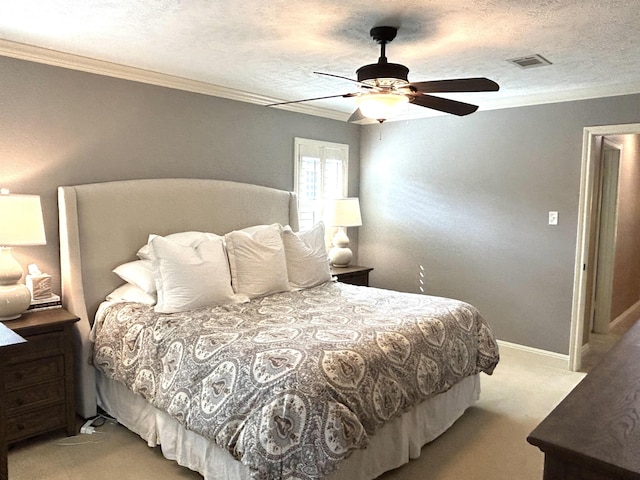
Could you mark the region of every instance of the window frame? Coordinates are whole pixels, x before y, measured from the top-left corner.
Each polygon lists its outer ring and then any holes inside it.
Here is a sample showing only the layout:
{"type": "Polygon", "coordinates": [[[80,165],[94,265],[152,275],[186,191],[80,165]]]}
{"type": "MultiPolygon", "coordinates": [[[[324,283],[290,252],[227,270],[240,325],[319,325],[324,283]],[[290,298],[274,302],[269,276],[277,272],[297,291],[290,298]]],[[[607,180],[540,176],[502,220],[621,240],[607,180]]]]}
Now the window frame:
{"type": "MultiPolygon", "coordinates": [[[[320,162],[320,185],[317,186],[321,196],[325,190],[325,169],[328,156],[325,153],[326,149],[338,150],[343,159],[329,158],[329,160],[340,160],[342,163],[342,184],[337,190],[341,192],[341,196],[345,199],[348,195],[349,148],[348,144],[294,137],[294,191],[298,198],[298,202],[299,214],[303,213],[300,207],[301,196],[300,193],[300,176],[302,172],[302,163],[303,157],[301,151],[303,147],[316,150],[319,153],[317,157],[320,162]]],[[[314,220],[317,215],[315,223],[322,218],[322,203],[318,209],[313,210],[314,220]]],[[[300,229],[304,231],[305,225],[301,218],[300,223],[300,229]]],[[[325,198],[315,199],[322,200],[325,198]]],[[[305,227],[312,227],[313,225],[305,227]]]]}

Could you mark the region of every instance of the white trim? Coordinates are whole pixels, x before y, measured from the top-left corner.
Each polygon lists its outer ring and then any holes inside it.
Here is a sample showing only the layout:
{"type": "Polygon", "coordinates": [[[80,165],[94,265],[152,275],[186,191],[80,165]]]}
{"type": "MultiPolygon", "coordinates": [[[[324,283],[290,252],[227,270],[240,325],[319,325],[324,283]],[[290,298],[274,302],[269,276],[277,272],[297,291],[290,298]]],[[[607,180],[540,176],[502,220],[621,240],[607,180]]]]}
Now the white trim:
{"type": "Polygon", "coordinates": [[[522,345],[500,340],[496,340],[502,353],[514,353],[531,355],[533,361],[540,365],[567,370],[569,366],[569,356],[567,355],[522,345]]]}
{"type": "MultiPolygon", "coordinates": [[[[0,55],[40,63],[112,77],[187,91],[261,105],[277,102],[283,100],[224,87],[209,83],[110,62],[31,45],[0,39],[0,55]]],[[[640,82],[632,82],[624,84],[599,86],[565,91],[556,91],[508,97],[484,102],[480,109],[482,111],[589,99],[633,94],[640,93],[640,82]]],[[[306,103],[296,103],[272,107],[289,111],[343,121],[348,121],[350,113],[319,107],[306,103]]],[[[387,121],[399,121],[447,114],[429,109],[414,109],[387,121]]],[[[374,119],[369,123],[377,123],[374,119]]]]}
{"type": "Polygon", "coordinates": [[[609,331],[613,330],[616,327],[627,320],[631,317],[636,317],[640,316],[640,299],[636,303],[631,306],[609,324],[609,331]]]}
{"type": "Polygon", "coordinates": [[[582,268],[587,262],[589,244],[589,229],[592,213],[589,207],[593,193],[593,170],[594,162],[598,161],[597,155],[594,151],[596,136],[635,134],[640,134],[640,123],[591,127],[585,127],[583,135],[583,147],[578,219],[576,248],[570,337],[569,366],[572,371],[577,371],[581,368],[584,326],[584,316],[587,272],[582,268]]]}
{"type": "Polygon", "coordinates": [[[572,312],[570,332],[569,367],[572,371],[577,371],[581,368],[582,354],[582,341],[584,329],[583,321],[585,308],[586,284],[587,275],[586,268],[588,254],[589,234],[588,228],[591,214],[589,207],[593,193],[592,169],[593,163],[592,159],[595,137],[586,127],[583,132],[583,152],[581,168],[581,174],[576,249],[574,271],[574,283],[572,303],[572,312]]]}

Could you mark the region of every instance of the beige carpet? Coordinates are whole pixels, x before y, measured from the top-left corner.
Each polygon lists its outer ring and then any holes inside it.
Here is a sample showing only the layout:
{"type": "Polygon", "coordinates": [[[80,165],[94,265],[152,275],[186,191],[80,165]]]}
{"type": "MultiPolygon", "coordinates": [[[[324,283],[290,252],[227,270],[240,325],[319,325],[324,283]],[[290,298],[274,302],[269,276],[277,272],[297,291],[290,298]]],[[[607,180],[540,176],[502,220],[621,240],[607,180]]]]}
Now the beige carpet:
{"type": "MultiPolygon", "coordinates": [[[[585,375],[551,367],[538,362],[534,355],[502,350],[502,359],[493,376],[482,375],[482,399],[442,436],[423,448],[421,457],[400,468],[381,476],[380,480],[540,480],[542,476],[543,454],[526,442],[527,435],[585,375]]],[[[97,434],[66,438],[59,435],[52,435],[16,445],[9,452],[9,480],[156,480],[183,479],[200,480],[201,476],[163,458],[159,448],[150,449],[143,440],[119,425],[108,424],[97,429],[97,434]]]]}

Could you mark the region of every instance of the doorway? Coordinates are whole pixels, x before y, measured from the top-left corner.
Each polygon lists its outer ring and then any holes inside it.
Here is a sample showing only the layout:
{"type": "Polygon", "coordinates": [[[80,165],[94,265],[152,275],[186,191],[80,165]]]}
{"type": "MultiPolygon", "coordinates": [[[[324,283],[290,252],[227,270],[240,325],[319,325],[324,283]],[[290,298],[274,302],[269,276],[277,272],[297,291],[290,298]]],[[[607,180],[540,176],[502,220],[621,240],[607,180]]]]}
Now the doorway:
{"type": "MultiPolygon", "coordinates": [[[[569,355],[570,370],[579,371],[582,363],[582,356],[588,343],[590,331],[592,327],[593,293],[596,280],[596,266],[598,262],[595,256],[600,249],[596,247],[599,240],[608,241],[604,238],[599,237],[600,230],[599,213],[602,199],[601,186],[603,159],[602,155],[605,136],[640,134],[640,124],[628,124],[585,128],[583,138],[583,156],[582,160],[577,240],[574,276],[574,286],[571,327],[571,341],[569,355]]],[[[615,157],[616,146],[609,145],[611,152],[604,151],[610,158],[615,157]]],[[[601,269],[606,270],[606,259],[602,259],[601,269]]],[[[611,222],[605,213],[603,222],[611,222]]],[[[607,281],[604,277],[601,281],[606,288],[607,281]]],[[[609,172],[610,180],[613,173],[609,172]]],[[[602,323],[597,327],[602,329],[602,323]]],[[[598,293],[602,296],[607,293],[598,293]]]]}
{"type": "Polygon", "coordinates": [[[621,146],[613,143],[608,137],[604,137],[602,143],[602,153],[600,161],[600,179],[595,181],[599,191],[596,195],[599,199],[595,213],[594,211],[596,239],[595,237],[591,274],[595,277],[593,283],[591,308],[585,311],[589,318],[590,331],[602,334],[608,333],[611,321],[611,306],[614,270],[614,258],[616,234],[617,214],[618,181],[621,151],[621,146]]]}

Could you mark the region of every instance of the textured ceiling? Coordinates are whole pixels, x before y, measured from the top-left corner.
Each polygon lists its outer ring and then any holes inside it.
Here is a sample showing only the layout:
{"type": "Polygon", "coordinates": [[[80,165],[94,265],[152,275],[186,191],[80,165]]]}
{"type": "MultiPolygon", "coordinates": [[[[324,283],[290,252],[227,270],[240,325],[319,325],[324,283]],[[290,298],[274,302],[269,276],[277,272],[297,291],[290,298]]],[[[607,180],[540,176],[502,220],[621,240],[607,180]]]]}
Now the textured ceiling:
{"type": "MultiPolygon", "coordinates": [[[[0,35],[5,51],[14,44],[25,44],[198,81],[269,99],[290,100],[356,91],[349,81],[314,75],[315,70],[354,78],[357,67],[378,61],[379,47],[369,36],[370,27],[380,25],[399,26],[398,37],[386,48],[389,61],[406,65],[410,70],[409,81],[485,76],[500,83],[500,92],[448,95],[488,109],[554,101],[640,92],[640,10],[638,0],[348,0],[101,0],[1,0],[0,5],[0,35]],[[554,63],[550,66],[522,69],[505,60],[537,53],[554,63]]],[[[342,98],[311,103],[348,116],[355,108],[355,100],[342,98]]],[[[410,105],[409,117],[427,113],[425,109],[410,105]]]]}

